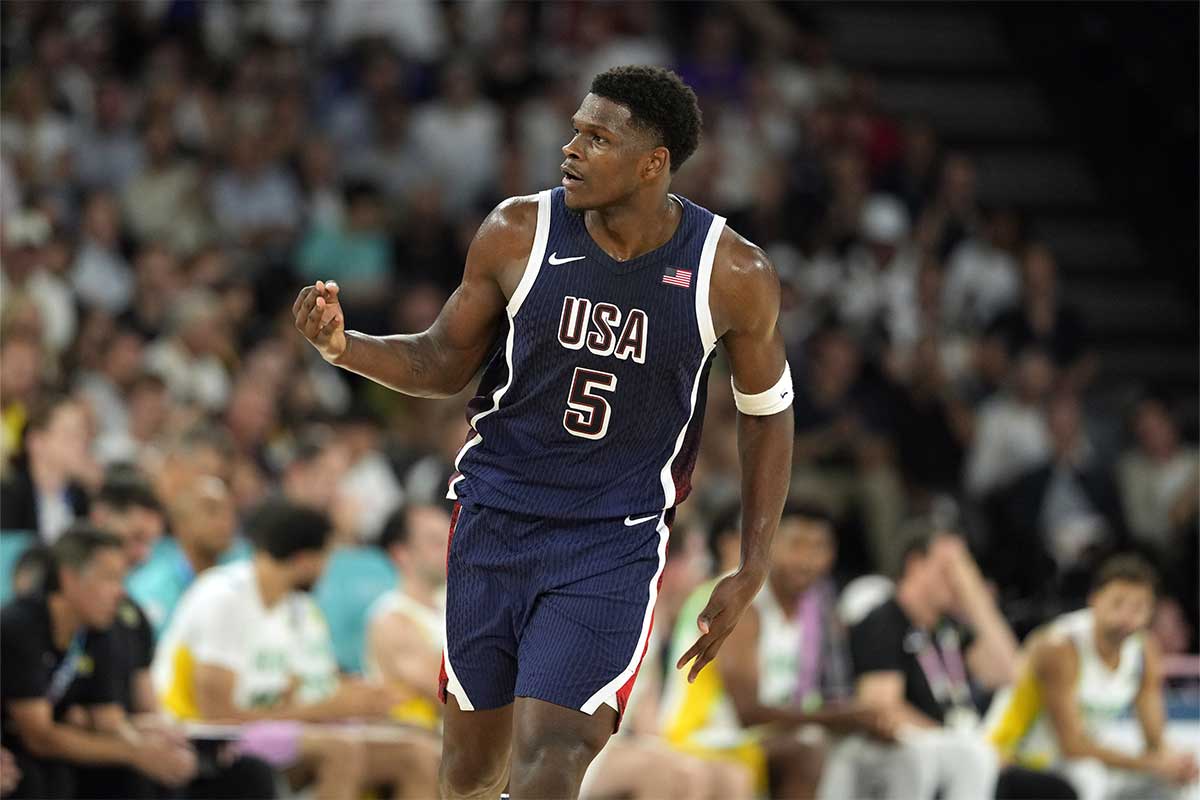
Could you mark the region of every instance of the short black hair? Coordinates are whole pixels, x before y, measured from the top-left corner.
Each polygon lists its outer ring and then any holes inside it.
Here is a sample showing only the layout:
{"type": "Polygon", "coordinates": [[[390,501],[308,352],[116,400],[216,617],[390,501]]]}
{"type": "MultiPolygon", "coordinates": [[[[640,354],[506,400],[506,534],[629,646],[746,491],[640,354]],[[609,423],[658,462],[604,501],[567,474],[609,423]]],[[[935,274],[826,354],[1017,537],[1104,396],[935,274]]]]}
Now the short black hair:
{"type": "Polygon", "coordinates": [[[250,515],[247,524],[250,539],[257,550],[265,553],[275,560],[284,561],[303,552],[324,550],[332,532],[332,523],[327,514],[286,500],[276,499],[266,501],[250,515]]]}
{"type": "Polygon", "coordinates": [[[832,534],[835,528],[835,522],[830,512],[819,504],[808,500],[790,500],[786,503],[780,519],[786,519],[790,517],[799,517],[826,525],[832,534]]]}
{"type": "Polygon", "coordinates": [[[380,535],[376,544],[386,553],[395,545],[406,545],[409,538],[409,528],[408,519],[410,506],[403,504],[388,516],[382,527],[380,535]]]}
{"type": "Polygon", "coordinates": [[[94,500],[95,504],[108,506],[116,511],[122,512],[134,508],[143,508],[162,514],[162,506],[150,484],[138,473],[132,470],[123,469],[110,473],[101,487],[94,500]]]}
{"type": "Polygon", "coordinates": [[[701,137],[702,115],[695,93],[675,72],[655,66],[638,65],[615,67],[597,75],[591,83],[590,92],[625,106],[630,110],[632,125],[653,133],[658,142],[670,151],[670,169],[673,174],[697,149],[701,137]]]}
{"type": "Polygon", "coordinates": [[[1159,573],[1148,560],[1136,553],[1123,553],[1114,555],[1102,562],[1092,581],[1091,592],[1098,592],[1108,584],[1117,581],[1123,581],[1147,586],[1157,596],[1159,585],[1159,573]]]}
{"type": "Polygon", "coordinates": [[[59,588],[58,569],[65,568],[80,570],[90,564],[97,552],[106,549],[111,549],[123,552],[124,544],[118,536],[86,523],[75,523],[61,535],[49,549],[50,558],[45,578],[45,590],[51,593],[59,588]]]}
{"type": "Polygon", "coordinates": [[[15,595],[21,596],[17,589],[18,578],[24,573],[29,573],[31,582],[30,593],[37,595],[46,591],[54,570],[54,563],[50,548],[40,544],[36,544],[23,551],[12,566],[12,581],[15,595]]]}

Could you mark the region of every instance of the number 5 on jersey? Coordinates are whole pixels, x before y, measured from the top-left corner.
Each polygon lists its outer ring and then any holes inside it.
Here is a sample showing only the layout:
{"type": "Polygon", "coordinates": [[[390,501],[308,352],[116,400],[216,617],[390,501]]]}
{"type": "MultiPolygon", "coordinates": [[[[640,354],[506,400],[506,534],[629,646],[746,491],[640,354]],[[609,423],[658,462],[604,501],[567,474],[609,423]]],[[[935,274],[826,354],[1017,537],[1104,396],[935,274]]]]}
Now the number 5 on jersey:
{"type": "Polygon", "coordinates": [[[598,393],[615,391],[617,383],[617,376],[611,373],[579,367],[575,367],[563,422],[564,428],[572,435],[587,439],[596,440],[603,438],[607,433],[611,408],[606,398],[598,393]]]}

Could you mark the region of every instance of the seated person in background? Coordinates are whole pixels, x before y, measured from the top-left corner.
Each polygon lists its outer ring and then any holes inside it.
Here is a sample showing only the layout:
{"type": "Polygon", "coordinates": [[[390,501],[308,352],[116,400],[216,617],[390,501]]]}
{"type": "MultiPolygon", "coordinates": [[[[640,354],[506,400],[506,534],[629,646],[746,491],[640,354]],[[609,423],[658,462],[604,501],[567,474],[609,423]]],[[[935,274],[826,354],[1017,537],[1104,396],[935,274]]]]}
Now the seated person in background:
{"type": "MultiPolygon", "coordinates": [[[[661,578],[653,626],[637,681],[630,695],[620,728],[589,767],[580,789],[580,796],[586,800],[620,797],[632,800],[657,800],[668,797],[680,800],[748,800],[754,796],[753,775],[749,768],[733,760],[689,754],[672,746],[661,733],[659,717],[666,639],[682,605],[708,573],[700,531],[677,521],[672,526],[666,564],[661,578]]],[[[733,507],[731,522],[734,540],[739,538],[737,508],[733,507]]]]}
{"type": "Polygon", "coordinates": [[[977,732],[978,716],[972,696],[972,681],[992,689],[1011,681],[1017,654],[1016,640],[986,589],[981,575],[960,537],[946,534],[920,537],[907,547],[893,597],[876,608],[851,629],[851,645],[859,700],[897,721],[896,745],[879,745],[861,740],[845,740],[834,753],[821,793],[826,798],[860,796],[855,780],[861,773],[881,775],[888,796],[910,800],[932,800],[940,790],[943,800],[976,800],[993,795],[998,772],[998,758],[977,732]],[[948,618],[954,612],[966,625],[948,618]]]}
{"type": "Polygon", "coordinates": [[[163,785],[181,786],[195,774],[195,756],[185,743],[163,731],[138,730],[130,723],[120,702],[117,660],[110,632],[123,594],[125,558],[120,538],[80,524],[62,535],[51,550],[51,562],[45,574],[45,593],[16,598],[0,613],[0,697],[3,738],[16,757],[22,777],[14,796],[39,798],[76,797],[79,769],[88,766],[112,766],[135,772],[163,785]]]}
{"type": "Polygon", "coordinates": [[[200,475],[187,481],[169,503],[168,511],[174,542],[159,547],[148,561],[136,563],[127,583],[130,596],[137,602],[151,622],[156,636],[162,636],[180,599],[199,574],[216,565],[233,544],[237,522],[232,498],[225,484],[220,478],[210,475],[200,475]]]}
{"type": "Polygon", "coordinates": [[[1087,608],[1061,616],[1031,635],[1016,685],[996,696],[988,715],[988,736],[1004,758],[1027,767],[1052,771],[1066,777],[1080,800],[1101,800],[1163,798],[1172,796],[1172,788],[1195,782],[1198,774],[1195,754],[1169,749],[1164,742],[1164,711],[1161,658],[1157,642],[1146,632],[1154,607],[1157,578],[1152,567],[1138,556],[1122,555],[1106,560],[1097,573],[1087,608]],[[1100,744],[1117,719],[1131,711],[1138,717],[1146,749],[1140,754],[1132,754],[1100,744]]]}
{"type": "MultiPolygon", "coordinates": [[[[813,725],[840,732],[857,731],[888,738],[882,716],[850,705],[822,705],[849,694],[849,671],[841,632],[832,619],[832,588],[828,583],[837,550],[830,518],[815,509],[792,505],[784,510],[773,546],[770,572],[766,582],[716,658],[716,669],[706,669],[688,683],[681,672],[672,672],[665,694],[662,715],[667,740],[688,753],[737,761],[752,769],[759,791],[782,797],[812,797],[820,777],[824,743],[813,725]]],[[[673,639],[671,659],[679,659],[694,637],[693,625],[709,594],[711,583],[700,586],[683,606],[673,639]]]]}
{"type": "Polygon", "coordinates": [[[296,779],[316,777],[318,798],[355,798],[364,788],[386,783],[402,796],[427,797],[435,795],[438,747],[426,734],[399,730],[368,735],[362,729],[318,724],[361,718],[383,720],[398,698],[393,689],[339,678],[327,625],[309,592],[320,577],[330,548],[331,525],[324,513],[275,500],[256,512],[248,524],[256,548],[253,560],[210,568],[186,591],[159,642],[152,668],[153,683],[167,711],[182,720],[228,723],[283,722],[248,729],[241,742],[241,752],[269,755],[274,766],[290,769],[296,779]]]}
{"type": "Polygon", "coordinates": [[[56,395],[42,400],[31,408],[23,435],[23,451],[0,483],[0,529],[35,532],[44,544],[52,544],[70,524],[86,512],[87,493],[82,481],[95,467],[88,454],[89,433],[86,412],[81,403],[66,395],[56,395]]]}
{"type": "Polygon", "coordinates": [[[407,698],[391,710],[393,719],[431,729],[439,729],[441,720],[441,704],[437,698],[437,683],[444,643],[446,554],[450,517],[440,506],[418,505],[399,509],[388,519],[378,543],[395,565],[401,581],[399,587],[380,597],[368,612],[367,646],[364,661],[367,679],[388,683],[403,691],[407,698]]]}
{"type": "MultiPolygon", "coordinates": [[[[150,667],[154,653],[154,633],[146,616],[135,601],[126,595],[119,602],[115,621],[108,633],[112,640],[118,701],[138,730],[174,732],[172,724],[160,714],[150,675],[150,667]]],[[[161,509],[151,486],[136,472],[124,471],[108,478],[92,504],[91,519],[100,528],[119,537],[123,542],[128,565],[132,569],[143,562],[162,533],[164,522],[161,509]]],[[[193,798],[243,798],[258,800],[275,796],[274,773],[266,762],[250,757],[219,761],[211,757],[200,759],[199,775],[186,787],[186,796],[193,798]]],[[[90,798],[125,798],[136,793],[129,784],[128,774],[112,768],[93,768],[80,772],[79,795],[90,798]]]]}

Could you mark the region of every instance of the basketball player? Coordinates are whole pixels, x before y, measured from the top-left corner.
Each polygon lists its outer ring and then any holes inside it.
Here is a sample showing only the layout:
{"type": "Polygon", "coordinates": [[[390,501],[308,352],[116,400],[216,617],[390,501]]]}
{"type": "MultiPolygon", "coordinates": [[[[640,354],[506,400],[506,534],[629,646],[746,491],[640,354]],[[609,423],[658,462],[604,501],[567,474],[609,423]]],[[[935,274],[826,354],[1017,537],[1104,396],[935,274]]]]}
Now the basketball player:
{"type": "Polygon", "coordinates": [[[575,797],[587,766],[616,729],[645,651],[674,508],[688,495],[703,417],[707,371],[719,341],[727,352],[738,409],[744,517],[740,568],[716,585],[697,622],[701,635],[679,660],[692,678],[710,662],[765,580],[770,546],[788,488],[792,441],[792,383],[777,325],[779,281],[764,252],[726,227],[724,219],[668,191],[672,175],[696,149],[702,124],[695,95],[673,72],[633,65],[598,74],[574,116],[559,188],[504,201],[483,222],[468,252],[463,279],[433,325],[421,334],[374,337],[347,330],[336,284],[319,282],[302,290],[294,304],[295,324],[327,361],[406,394],[445,398],[462,390],[486,361],[487,367],[468,412],[471,432],[458,457],[448,497],[455,499],[447,561],[446,640],[439,693],[446,705],[440,782],[444,798],[495,797],[508,783],[513,798],[575,797]]]}
{"type": "Polygon", "coordinates": [[[1154,638],[1146,630],[1154,611],[1157,577],[1152,567],[1138,556],[1118,555],[1104,563],[1096,576],[1087,608],[1058,617],[1030,636],[1024,667],[1013,686],[998,694],[987,717],[988,736],[1005,759],[1019,766],[1058,773],[1071,784],[1080,800],[1117,800],[1121,798],[1162,798],[1174,796],[1175,788],[1195,782],[1200,773],[1194,754],[1168,747],[1165,741],[1161,654],[1154,638]],[[1130,713],[1138,719],[1145,750],[1139,754],[1112,747],[1106,740],[1115,721],[1130,713]]]}

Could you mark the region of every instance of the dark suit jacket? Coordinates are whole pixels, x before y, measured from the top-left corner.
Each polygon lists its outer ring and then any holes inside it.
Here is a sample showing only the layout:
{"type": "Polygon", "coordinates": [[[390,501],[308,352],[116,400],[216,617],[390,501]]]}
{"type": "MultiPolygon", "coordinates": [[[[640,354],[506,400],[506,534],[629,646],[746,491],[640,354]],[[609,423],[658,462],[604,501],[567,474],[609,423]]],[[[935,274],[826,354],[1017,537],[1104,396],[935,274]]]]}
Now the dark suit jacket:
{"type": "MultiPolygon", "coordinates": [[[[14,469],[0,484],[0,530],[18,530],[38,532],[38,496],[28,471],[21,469],[14,469]]],[[[78,519],[86,515],[88,508],[88,498],[85,490],[77,484],[70,484],[67,488],[67,498],[78,519]]]]}

